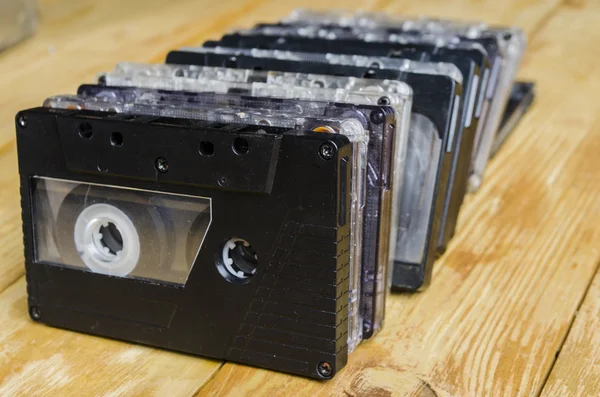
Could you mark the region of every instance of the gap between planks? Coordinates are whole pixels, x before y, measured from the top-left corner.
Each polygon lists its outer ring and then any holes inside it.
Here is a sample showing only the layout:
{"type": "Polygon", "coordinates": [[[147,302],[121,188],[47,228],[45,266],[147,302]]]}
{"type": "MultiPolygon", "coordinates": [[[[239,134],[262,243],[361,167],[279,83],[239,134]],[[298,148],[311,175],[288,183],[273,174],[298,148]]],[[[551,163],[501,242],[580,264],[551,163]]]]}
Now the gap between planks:
{"type": "MultiPolygon", "coordinates": [[[[570,323],[568,327],[553,360],[543,381],[540,389],[536,396],[537,397],[541,396],[545,389],[547,383],[554,370],[554,369],[559,358],[563,351],[563,347],[569,338],[574,324],[577,318],[577,313],[579,313],[590,292],[594,282],[595,278],[599,274],[600,270],[600,262],[598,262],[595,270],[594,275],[590,280],[581,299],[578,304],[576,310],[572,314],[570,323]]],[[[221,366],[215,373],[211,378],[212,379],[221,368],[221,366]]],[[[206,381],[205,385],[209,383],[206,381]]]]}

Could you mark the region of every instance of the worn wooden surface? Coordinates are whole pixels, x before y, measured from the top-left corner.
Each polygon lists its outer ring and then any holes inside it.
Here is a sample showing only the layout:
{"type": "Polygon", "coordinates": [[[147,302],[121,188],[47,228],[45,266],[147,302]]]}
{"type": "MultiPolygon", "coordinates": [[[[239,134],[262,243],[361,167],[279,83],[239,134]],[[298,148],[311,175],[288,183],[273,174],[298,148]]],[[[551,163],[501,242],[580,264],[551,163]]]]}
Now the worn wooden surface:
{"type": "Polygon", "coordinates": [[[542,397],[581,396],[597,396],[600,392],[600,332],[597,331],[600,327],[600,274],[597,274],[576,317],[566,342],[562,347],[556,363],[543,390],[542,397]]]}
{"type": "Polygon", "coordinates": [[[295,6],[278,0],[170,1],[166,0],[106,1],[43,0],[41,7],[43,20],[38,36],[0,55],[0,266],[0,395],[226,395],[381,395],[418,396],[599,395],[600,335],[600,288],[597,274],[600,252],[600,106],[597,97],[600,87],[600,3],[586,0],[470,1],[466,0],[330,1],[302,0],[297,6],[385,9],[391,12],[435,15],[521,25],[530,35],[530,47],[520,75],[538,82],[538,98],[535,106],[490,166],[484,186],[478,194],[468,198],[460,219],[459,231],[446,255],[436,264],[433,284],[427,292],[392,296],[388,301],[386,326],[380,335],[356,349],[347,366],[333,381],[319,382],[228,363],[218,362],[55,329],[32,323],[27,317],[13,120],[17,109],[40,104],[46,95],[73,92],[81,81],[92,81],[95,74],[121,60],[160,61],[169,49],[218,36],[231,28],[280,18],[295,6]]]}

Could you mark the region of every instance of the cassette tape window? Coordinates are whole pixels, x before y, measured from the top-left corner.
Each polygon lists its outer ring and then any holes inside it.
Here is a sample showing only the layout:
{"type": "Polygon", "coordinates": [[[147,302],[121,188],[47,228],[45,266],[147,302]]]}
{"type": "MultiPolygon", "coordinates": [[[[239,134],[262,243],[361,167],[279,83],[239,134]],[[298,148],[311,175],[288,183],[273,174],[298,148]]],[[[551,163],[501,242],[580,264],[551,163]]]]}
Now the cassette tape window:
{"type": "Polygon", "coordinates": [[[33,177],[33,189],[34,247],[37,261],[88,270],[95,273],[128,278],[146,279],[181,285],[185,284],[211,222],[211,198],[185,196],[162,192],[146,191],[39,177],[33,177]]]}

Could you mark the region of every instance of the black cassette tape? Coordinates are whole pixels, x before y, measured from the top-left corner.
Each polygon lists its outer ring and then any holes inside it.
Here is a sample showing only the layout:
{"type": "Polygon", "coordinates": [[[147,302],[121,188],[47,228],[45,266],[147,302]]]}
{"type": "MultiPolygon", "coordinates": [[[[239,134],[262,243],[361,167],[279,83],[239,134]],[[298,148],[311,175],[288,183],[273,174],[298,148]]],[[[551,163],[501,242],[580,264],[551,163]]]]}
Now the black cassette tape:
{"type": "Polygon", "coordinates": [[[36,108],[19,112],[16,121],[29,310],[33,319],[53,326],[216,358],[230,360],[321,379],[331,377],[346,364],[348,353],[348,291],[352,147],[346,136],[263,126],[220,124],[195,120],[76,110],[36,108]],[[243,156],[235,152],[236,143],[243,142],[249,149],[243,156]],[[210,157],[198,150],[205,144],[214,148],[210,157]]]}
{"type": "Polygon", "coordinates": [[[410,200],[423,200],[422,206],[430,215],[426,217],[428,226],[424,229],[424,236],[405,236],[399,231],[399,246],[407,241],[415,240],[408,250],[397,248],[391,280],[393,288],[399,290],[417,290],[425,287],[429,284],[434,261],[438,254],[438,244],[445,205],[445,198],[450,184],[449,179],[453,155],[455,134],[457,126],[462,86],[448,76],[436,75],[425,75],[411,72],[312,62],[291,61],[282,59],[262,58],[243,55],[233,56],[209,51],[205,52],[178,50],[169,53],[166,63],[212,66],[221,66],[248,69],[271,70],[339,76],[369,77],[375,79],[388,79],[405,81],[413,90],[413,115],[418,114],[417,119],[411,120],[411,127],[418,131],[424,124],[432,123],[439,136],[441,145],[428,154],[440,159],[437,171],[430,181],[432,196],[428,198],[411,196],[410,200]]]}

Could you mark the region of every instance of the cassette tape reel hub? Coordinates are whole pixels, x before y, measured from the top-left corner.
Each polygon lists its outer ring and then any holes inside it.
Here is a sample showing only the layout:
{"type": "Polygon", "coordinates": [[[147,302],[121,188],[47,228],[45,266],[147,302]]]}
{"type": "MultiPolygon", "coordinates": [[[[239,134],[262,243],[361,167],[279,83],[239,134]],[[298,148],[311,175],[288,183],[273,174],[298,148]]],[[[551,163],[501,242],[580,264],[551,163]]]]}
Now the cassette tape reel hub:
{"type": "Polygon", "coordinates": [[[257,271],[258,261],[258,256],[250,244],[246,240],[239,238],[231,238],[225,242],[217,254],[217,267],[222,276],[227,280],[231,282],[243,283],[244,284],[250,281],[251,277],[255,275],[257,271]]]}
{"type": "Polygon", "coordinates": [[[93,271],[101,274],[114,275],[122,277],[128,275],[136,266],[140,257],[140,239],[137,231],[132,221],[123,211],[113,205],[98,203],[85,208],[78,216],[74,228],[74,240],[76,248],[84,264],[93,271]]]}

